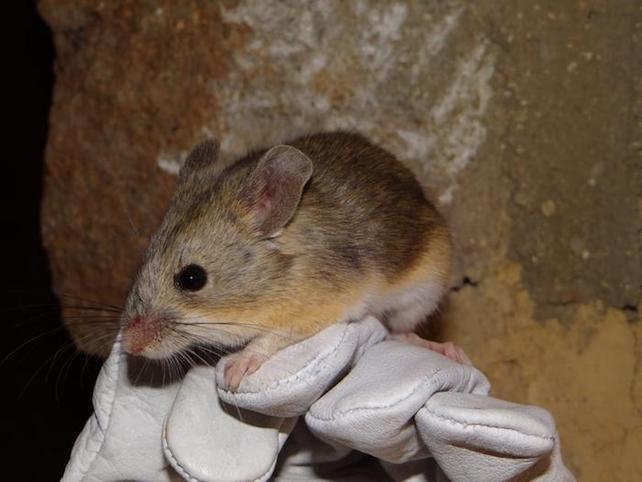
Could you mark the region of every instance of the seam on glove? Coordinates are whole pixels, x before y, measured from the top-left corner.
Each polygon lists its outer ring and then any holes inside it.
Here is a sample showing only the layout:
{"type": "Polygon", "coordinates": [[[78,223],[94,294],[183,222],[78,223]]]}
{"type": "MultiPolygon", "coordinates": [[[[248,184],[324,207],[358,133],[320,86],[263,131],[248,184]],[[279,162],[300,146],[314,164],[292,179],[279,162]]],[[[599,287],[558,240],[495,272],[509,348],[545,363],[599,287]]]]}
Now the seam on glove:
{"type": "Polygon", "coordinates": [[[192,476],[181,464],[176,458],[169,447],[165,436],[165,432],[163,429],[163,434],[162,441],[164,450],[164,454],[169,458],[172,466],[181,477],[189,482],[204,482],[199,479],[192,476]]]}
{"type": "Polygon", "coordinates": [[[505,427],[487,424],[475,423],[466,423],[453,418],[442,415],[437,413],[425,406],[422,409],[427,411],[430,415],[439,419],[464,428],[471,427],[494,429],[509,432],[513,432],[523,436],[535,438],[540,440],[553,441],[555,440],[555,436],[550,436],[528,433],[512,428],[505,427]]]}
{"type": "MultiPolygon", "coordinates": [[[[165,430],[163,428],[163,433],[162,442],[164,450],[164,454],[170,459],[170,463],[176,472],[182,477],[189,482],[204,482],[204,481],[195,477],[190,474],[176,458],[173,453],[167,442],[165,430]]],[[[271,465],[264,473],[252,482],[263,482],[269,479],[275,469],[279,453],[278,451],[271,465]]]]}
{"type": "MultiPolygon", "coordinates": [[[[89,474],[91,473],[97,460],[99,454],[102,450],[104,446],[108,431],[111,426],[111,420],[113,413],[116,395],[116,391],[118,390],[118,381],[120,378],[120,368],[124,355],[120,350],[115,364],[115,372],[117,376],[114,390],[112,390],[109,399],[109,408],[107,412],[107,419],[105,428],[102,426],[98,417],[96,416],[97,424],[102,434],[102,439],[97,449],[93,452],[94,456],[88,466],[88,470],[83,474],[83,479],[89,474]]],[[[120,333],[117,339],[118,344],[120,341],[120,333]]],[[[96,407],[94,407],[94,417],[95,415],[95,411],[96,407]]]]}
{"type": "Polygon", "coordinates": [[[289,386],[295,381],[306,381],[309,377],[302,376],[301,373],[305,371],[310,371],[311,365],[315,368],[312,372],[313,375],[318,373],[319,371],[318,365],[320,360],[324,360],[330,358],[333,354],[337,352],[339,348],[343,343],[346,338],[349,327],[347,323],[341,338],[329,352],[324,352],[319,354],[315,357],[307,364],[296,372],[284,378],[276,380],[266,387],[261,387],[255,390],[239,391],[231,391],[227,389],[217,387],[217,389],[224,393],[237,397],[241,396],[262,394],[283,388],[281,386],[289,386]]]}
{"type": "MultiPolygon", "coordinates": [[[[331,422],[354,412],[369,411],[373,411],[391,408],[411,398],[414,394],[430,384],[429,382],[434,379],[435,376],[442,372],[454,369],[449,367],[447,370],[440,368],[432,373],[423,377],[423,380],[417,383],[410,392],[400,398],[397,399],[384,405],[377,405],[356,407],[343,411],[338,412],[329,417],[326,418],[316,415],[311,411],[306,414],[306,418],[310,417],[320,422],[331,422]]],[[[466,375],[467,381],[472,377],[469,373],[466,375]]],[[[428,396],[438,392],[438,390],[436,390],[428,396]]]]}

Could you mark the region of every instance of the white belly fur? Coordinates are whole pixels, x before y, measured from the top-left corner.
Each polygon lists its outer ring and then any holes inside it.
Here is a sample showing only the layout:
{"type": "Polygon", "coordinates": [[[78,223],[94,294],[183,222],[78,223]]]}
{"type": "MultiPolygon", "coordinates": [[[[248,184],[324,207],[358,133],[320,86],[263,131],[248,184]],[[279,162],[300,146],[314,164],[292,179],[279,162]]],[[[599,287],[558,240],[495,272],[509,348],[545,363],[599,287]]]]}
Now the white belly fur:
{"type": "Polygon", "coordinates": [[[433,278],[420,283],[416,283],[404,289],[383,295],[376,293],[369,293],[356,305],[350,308],[341,321],[347,321],[360,319],[366,316],[371,315],[385,322],[390,331],[394,333],[404,333],[413,332],[429,315],[435,311],[444,292],[444,286],[443,281],[433,278]]]}

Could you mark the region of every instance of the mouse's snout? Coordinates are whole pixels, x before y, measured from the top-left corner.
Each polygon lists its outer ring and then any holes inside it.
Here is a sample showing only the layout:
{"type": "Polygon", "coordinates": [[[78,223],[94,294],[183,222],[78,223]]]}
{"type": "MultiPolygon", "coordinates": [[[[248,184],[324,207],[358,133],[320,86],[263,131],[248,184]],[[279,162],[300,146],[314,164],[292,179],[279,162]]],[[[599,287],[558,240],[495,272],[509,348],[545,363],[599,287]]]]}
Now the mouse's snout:
{"type": "Polygon", "coordinates": [[[123,333],[123,347],[126,352],[135,355],[153,356],[152,350],[154,345],[160,341],[162,334],[161,334],[164,324],[162,318],[154,315],[138,315],[131,318],[126,324],[123,333]]]}

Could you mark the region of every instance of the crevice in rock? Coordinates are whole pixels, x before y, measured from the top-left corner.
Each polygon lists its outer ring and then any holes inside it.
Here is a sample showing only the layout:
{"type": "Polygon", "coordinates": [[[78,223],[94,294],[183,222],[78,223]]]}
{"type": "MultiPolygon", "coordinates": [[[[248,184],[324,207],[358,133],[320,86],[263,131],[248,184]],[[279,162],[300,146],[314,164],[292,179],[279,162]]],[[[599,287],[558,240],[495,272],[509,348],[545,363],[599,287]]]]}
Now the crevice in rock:
{"type": "Polygon", "coordinates": [[[629,391],[629,395],[633,405],[638,415],[642,415],[642,408],[636,396],[637,390],[636,384],[640,383],[640,379],[639,375],[640,371],[640,367],[642,363],[642,357],[640,354],[639,345],[640,341],[635,331],[636,330],[631,330],[633,337],[635,360],[633,368],[633,375],[631,379],[631,383],[629,391]]]}
{"type": "Polygon", "coordinates": [[[627,303],[620,308],[624,313],[627,317],[630,323],[639,322],[640,320],[638,307],[631,303],[627,303]]]}
{"type": "Polygon", "coordinates": [[[625,305],[621,307],[621,310],[634,313],[638,313],[638,307],[632,304],[625,304],[625,305]]]}
{"type": "Polygon", "coordinates": [[[461,283],[457,285],[452,287],[451,290],[453,292],[457,292],[461,290],[463,288],[467,286],[472,287],[477,287],[479,283],[477,281],[473,281],[469,276],[464,276],[461,283]]]}

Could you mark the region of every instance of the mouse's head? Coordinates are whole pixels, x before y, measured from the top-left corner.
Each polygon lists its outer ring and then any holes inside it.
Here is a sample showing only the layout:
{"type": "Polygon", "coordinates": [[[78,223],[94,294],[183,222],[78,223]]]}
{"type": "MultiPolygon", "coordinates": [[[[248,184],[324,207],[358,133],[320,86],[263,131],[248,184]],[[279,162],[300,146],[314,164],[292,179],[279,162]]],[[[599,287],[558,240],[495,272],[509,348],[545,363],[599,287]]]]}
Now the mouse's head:
{"type": "Polygon", "coordinates": [[[276,146],[265,152],[254,153],[226,168],[218,162],[218,143],[208,141],[196,147],[181,169],[179,183],[163,222],[151,242],[128,299],[124,317],[123,344],[127,352],[152,358],[164,358],[192,344],[201,342],[216,345],[232,345],[244,342],[270,328],[264,325],[265,306],[284,289],[292,263],[292,258],[279,250],[276,239],[294,215],[304,188],[312,173],[312,163],[302,152],[290,146],[276,146]]]}

